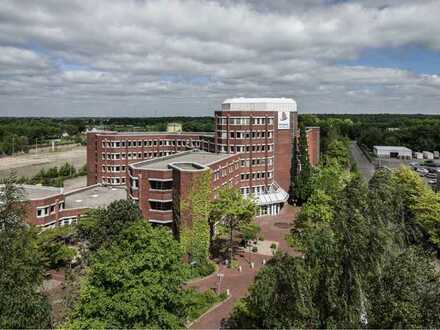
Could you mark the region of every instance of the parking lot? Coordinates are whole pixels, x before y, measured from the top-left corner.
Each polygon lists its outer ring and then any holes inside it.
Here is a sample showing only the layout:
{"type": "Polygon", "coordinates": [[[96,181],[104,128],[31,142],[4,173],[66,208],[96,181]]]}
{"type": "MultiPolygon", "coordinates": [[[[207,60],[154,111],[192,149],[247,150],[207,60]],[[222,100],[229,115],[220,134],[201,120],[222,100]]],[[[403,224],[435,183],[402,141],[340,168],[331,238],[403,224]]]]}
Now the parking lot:
{"type": "Polygon", "coordinates": [[[425,182],[432,186],[436,185],[437,181],[437,175],[440,175],[440,159],[431,160],[421,159],[404,160],[402,159],[390,159],[376,158],[374,162],[376,167],[382,167],[397,168],[402,165],[408,166],[417,172],[420,176],[424,178],[425,182]]]}

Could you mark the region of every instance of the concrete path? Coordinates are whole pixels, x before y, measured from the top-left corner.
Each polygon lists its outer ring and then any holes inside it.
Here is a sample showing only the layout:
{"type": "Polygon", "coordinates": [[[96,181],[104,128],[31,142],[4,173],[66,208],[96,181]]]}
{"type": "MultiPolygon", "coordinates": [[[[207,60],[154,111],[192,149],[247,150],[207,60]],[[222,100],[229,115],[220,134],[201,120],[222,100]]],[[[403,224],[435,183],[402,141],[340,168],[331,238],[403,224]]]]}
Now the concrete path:
{"type": "Polygon", "coordinates": [[[369,181],[372,177],[374,175],[375,169],[374,165],[368,160],[362,151],[359,147],[356,141],[352,141],[350,145],[350,152],[353,159],[356,163],[359,171],[361,175],[365,180],[369,181]]]}
{"type": "MultiPolygon", "coordinates": [[[[223,323],[230,315],[237,300],[245,296],[248,292],[248,288],[253,282],[257,272],[263,267],[263,260],[269,260],[271,257],[254,253],[242,252],[240,255],[236,255],[236,259],[242,267],[242,271],[227,268],[224,264],[219,264],[219,272],[224,274],[222,282],[220,286],[220,291],[223,292],[229,289],[231,298],[226,301],[191,325],[191,329],[220,329],[223,323]],[[255,268],[250,268],[250,262],[254,262],[255,268]]],[[[293,255],[298,255],[300,254],[288,246],[285,237],[289,232],[295,218],[299,210],[288,205],[283,208],[279,216],[264,217],[258,218],[257,223],[261,226],[264,239],[278,242],[279,249],[293,255]]],[[[192,282],[187,286],[196,288],[202,292],[211,289],[215,290],[218,286],[218,279],[216,275],[212,275],[198,281],[192,282]]]]}

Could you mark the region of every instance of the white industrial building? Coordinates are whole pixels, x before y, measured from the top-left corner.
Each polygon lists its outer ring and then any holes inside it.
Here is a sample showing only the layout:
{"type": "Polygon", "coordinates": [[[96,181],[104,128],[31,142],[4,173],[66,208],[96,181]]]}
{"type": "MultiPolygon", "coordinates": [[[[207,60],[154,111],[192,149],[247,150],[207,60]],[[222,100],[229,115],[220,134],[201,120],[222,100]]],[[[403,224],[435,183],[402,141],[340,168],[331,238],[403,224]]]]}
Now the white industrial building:
{"type": "Polygon", "coordinates": [[[429,160],[433,160],[434,158],[434,154],[431,152],[427,151],[423,151],[423,158],[429,160]]]}
{"type": "Polygon", "coordinates": [[[407,159],[412,159],[412,150],[408,148],[400,146],[374,146],[373,149],[375,155],[379,158],[388,158],[407,159]]]}
{"type": "Polygon", "coordinates": [[[417,159],[423,159],[423,153],[419,152],[414,152],[414,158],[417,159]]]}

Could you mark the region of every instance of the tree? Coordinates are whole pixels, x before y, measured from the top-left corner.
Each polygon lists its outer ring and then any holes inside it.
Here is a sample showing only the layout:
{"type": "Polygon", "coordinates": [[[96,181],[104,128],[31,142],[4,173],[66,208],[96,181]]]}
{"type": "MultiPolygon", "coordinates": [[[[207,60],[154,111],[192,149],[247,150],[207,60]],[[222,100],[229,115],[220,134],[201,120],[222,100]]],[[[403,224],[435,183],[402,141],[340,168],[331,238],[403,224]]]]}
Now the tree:
{"type": "Polygon", "coordinates": [[[185,320],[185,292],[182,288],[185,276],[185,268],[182,260],[183,252],[179,243],[166,228],[154,228],[147,222],[138,220],[123,230],[111,246],[100,248],[93,257],[87,278],[81,289],[80,299],[66,327],[76,329],[95,328],[182,328],[185,320]]]}
{"type": "Polygon", "coordinates": [[[240,301],[236,306],[228,323],[229,328],[246,329],[278,329],[307,328],[316,327],[316,314],[313,307],[311,292],[312,292],[311,275],[306,266],[303,259],[299,257],[294,257],[279,253],[268,262],[267,266],[257,274],[255,281],[250,290],[249,296],[240,301]]]}
{"type": "Polygon", "coordinates": [[[71,163],[67,162],[66,161],[58,170],[58,176],[66,177],[70,177],[75,175],[76,174],[76,170],[74,166],[71,163]]]}
{"type": "Polygon", "coordinates": [[[415,172],[407,167],[401,166],[394,174],[394,181],[401,194],[404,208],[404,222],[409,243],[428,244],[440,251],[440,195],[432,191],[415,172]]]}
{"type": "Polygon", "coordinates": [[[305,127],[303,126],[300,131],[299,144],[299,151],[300,169],[299,174],[293,177],[294,182],[292,187],[293,195],[297,204],[301,205],[306,202],[311,192],[310,185],[309,181],[312,173],[312,170],[309,162],[308,155],[307,135],[305,127]]]}
{"type": "Polygon", "coordinates": [[[42,261],[46,269],[55,269],[66,266],[72,261],[76,254],[76,250],[65,243],[70,240],[73,235],[73,231],[71,226],[63,226],[51,229],[47,229],[39,233],[37,237],[37,245],[42,257],[42,261]]]}
{"type": "Polygon", "coordinates": [[[299,174],[298,150],[298,139],[295,135],[293,138],[292,149],[291,165],[290,172],[290,176],[289,197],[289,202],[290,204],[294,204],[295,200],[298,198],[295,185],[296,179],[299,174]]]}
{"type": "Polygon", "coordinates": [[[43,281],[43,268],[36,244],[36,234],[34,230],[25,225],[23,208],[18,206],[24,202],[22,190],[14,185],[14,176],[5,180],[0,190],[0,308],[0,328],[49,328],[51,325],[50,306],[46,297],[38,290],[43,281]]]}
{"type": "MultiPolygon", "coordinates": [[[[258,224],[254,223],[245,223],[240,226],[239,230],[244,241],[247,247],[249,247],[249,252],[251,252],[251,248],[252,246],[251,241],[257,241],[261,232],[261,228],[258,224]]],[[[251,259],[248,261],[251,262],[251,259]]]]}
{"type": "Polygon", "coordinates": [[[104,245],[110,245],[113,241],[122,231],[124,229],[142,217],[138,206],[130,200],[119,200],[111,203],[105,208],[92,209],[87,214],[79,223],[78,228],[78,233],[81,239],[87,240],[90,244],[90,249],[95,250],[104,245]]]}
{"type": "Polygon", "coordinates": [[[383,272],[377,275],[372,282],[369,292],[370,302],[368,312],[368,326],[371,328],[385,328],[389,329],[394,328],[408,329],[419,328],[438,328],[440,325],[440,275],[435,271],[430,259],[424,253],[417,249],[410,248],[395,258],[384,268],[383,272]]]}
{"type": "Polygon", "coordinates": [[[256,207],[255,203],[252,199],[243,197],[237,188],[226,186],[218,191],[218,195],[213,204],[213,208],[211,216],[218,221],[220,225],[224,226],[227,230],[229,235],[229,254],[230,264],[232,263],[233,257],[233,233],[242,225],[250,222],[255,218],[256,212],[256,207]]]}
{"type": "Polygon", "coordinates": [[[331,161],[335,161],[339,164],[345,168],[348,168],[350,164],[350,159],[349,155],[348,146],[349,141],[347,139],[339,138],[338,139],[334,139],[329,143],[325,158],[326,158],[326,162],[331,161]]]}

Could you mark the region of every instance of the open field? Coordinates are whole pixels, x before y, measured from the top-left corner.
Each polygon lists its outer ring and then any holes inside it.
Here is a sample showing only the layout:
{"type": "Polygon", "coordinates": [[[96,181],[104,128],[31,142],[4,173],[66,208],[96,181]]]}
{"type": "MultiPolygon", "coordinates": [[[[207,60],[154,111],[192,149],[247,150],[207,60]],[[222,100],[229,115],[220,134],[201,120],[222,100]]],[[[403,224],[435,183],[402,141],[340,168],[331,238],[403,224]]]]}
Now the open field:
{"type": "Polygon", "coordinates": [[[11,171],[15,170],[18,176],[23,176],[30,177],[36,174],[40,169],[45,168],[45,169],[56,166],[61,166],[67,161],[72,163],[78,169],[86,163],[86,146],[75,146],[59,151],[52,152],[47,151],[0,158],[0,178],[5,177],[11,173],[11,171]]]}

